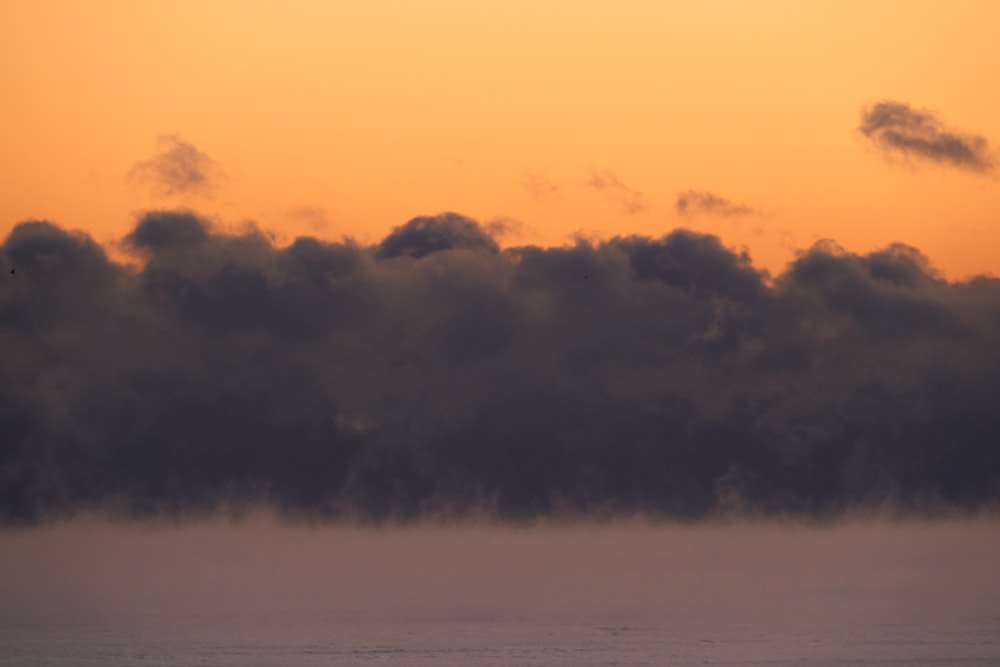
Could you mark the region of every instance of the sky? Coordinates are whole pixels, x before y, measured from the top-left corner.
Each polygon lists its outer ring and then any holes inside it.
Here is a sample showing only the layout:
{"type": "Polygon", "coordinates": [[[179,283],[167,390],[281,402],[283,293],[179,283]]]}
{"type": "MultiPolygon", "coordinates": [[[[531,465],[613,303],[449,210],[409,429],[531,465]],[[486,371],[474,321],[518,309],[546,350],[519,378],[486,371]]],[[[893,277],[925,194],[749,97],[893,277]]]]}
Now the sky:
{"type": "Polygon", "coordinates": [[[826,237],[857,253],[902,241],[923,250],[949,278],[996,272],[1000,199],[995,169],[934,159],[917,148],[890,150],[861,131],[863,111],[885,100],[930,113],[938,131],[986,141],[986,156],[1000,143],[1000,97],[989,83],[1000,62],[993,28],[1000,18],[994,2],[732,2],[507,2],[485,7],[456,0],[353,2],[28,2],[10,0],[0,10],[0,86],[5,98],[0,135],[0,233],[27,219],[48,219],[108,243],[125,235],[141,210],[185,206],[230,226],[251,219],[288,241],[301,234],[375,242],[412,217],[454,211],[483,222],[508,221],[504,245],[565,243],[570,236],[661,235],[681,226],[720,235],[728,246],[748,248],[756,265],[778,274],[797,252],[826,237]],[[159,171],[140,168],[181,145],[205,178],[189,184],[165,183],[159,171]],[[678,200],[689,191],[712,194],[730,206],[677,208],[678,200]]]}
{"type": "Polygon", "coordinates": [[[266,507],[305,520],[381,522],[440,518],[501,520],[633,516],[685,521],[734,516],[795,517],[817,522],[861,514],[948,516],[995,511],[1000,495],[997,400],[1000,383],[1000,183],[1000,94],[990,83],[1000,63],[995,2],[508,2],[489,7],[468,2],[10,2],[0,7],[0,257],[6,269],[0,307],[0,522],[24,526],[93,511],[124,518],[189,518],[266,507]]]}

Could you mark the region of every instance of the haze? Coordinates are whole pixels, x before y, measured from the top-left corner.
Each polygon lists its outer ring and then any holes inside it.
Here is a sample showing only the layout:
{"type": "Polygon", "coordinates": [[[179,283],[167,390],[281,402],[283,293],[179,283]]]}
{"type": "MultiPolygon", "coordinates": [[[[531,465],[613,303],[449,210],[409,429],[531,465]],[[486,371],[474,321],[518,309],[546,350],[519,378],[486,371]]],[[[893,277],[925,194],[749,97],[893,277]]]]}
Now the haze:
{"type": "Polygon", "coordinates": [[[2,534],[0,591],[7,620],[55,616],[66,619],[114,612],[159,615],[250,613],[275,616],[321,614],[390,620],[507,618],[592,621],[622,619],[650,622],[667,619],[695,624],[717,620],[726,626],[885,622],[926,622],[932,618],[957,617],[995,624],[1000,618],[1000,579],[995,564],[1000,556],[1000,539],[990,523],[961,521],[931,523],[854,521],[823,528],[765,523],[687,527],[628,522],[600,525],[553,525],[516,529],[469,524],[385,529],[297,526],[257,517],[242,523],[202,522],[184,526],[125,526],[90,520],[2,534]]]}

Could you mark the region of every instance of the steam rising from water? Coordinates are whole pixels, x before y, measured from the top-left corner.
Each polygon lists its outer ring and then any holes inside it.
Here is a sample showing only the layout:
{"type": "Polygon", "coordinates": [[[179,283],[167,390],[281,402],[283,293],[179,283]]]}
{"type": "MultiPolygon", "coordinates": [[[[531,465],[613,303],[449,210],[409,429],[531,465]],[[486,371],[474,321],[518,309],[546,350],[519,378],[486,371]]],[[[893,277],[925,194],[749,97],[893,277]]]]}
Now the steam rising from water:
{"type": "Polygon", "coordinates": [[[631,236],[558,248],[502,248],[480,224],[456,214],[415,218],[372,247],[302,238],[282,248],[256,228],[225,234],[191,212],[159,212],[144,214],[124,243],[143,263],[135,270],[112,261],[90,237],[43,222],[22,223],[3,243],[0,258],[18,268],[0,294],[0,523],[34,523],[92,510],[129,517],[194,518],[267,506],[291,518],[380,522],[448,518],[514,521],[640,516],[689,521],[725,516],[793,516],[814,521],[879,510],[922,516],[967,515],[996,507],[1000,492],[1000,280],[985,278],[949,283],[917,249],[898,244],[861,256],[826,242],[810,249],[773,280],[715,237],[679,230],[657,239],[631,236]]]}
{"type": "Polygon", "coordinates": [[[910,618],[939,613],[967,615],[1000,614],[1000,533],[990,521],[919,523],[849,522],[828,529],[765,523],[670,528],[637,522],[516,529],[472,525],[373,529],[340,527],[315,529],[256,518],[241,524],[211,522],[180,526],[125,526],[85,520],[24,531],[0,532],[0,588],[6,615],[85,614],[102,608],[151,613],[319,613],[387,618],[576,618],[685,619],[714,618],[749,621],[762,612],[775,623],[845,619],[862,609],[872,616],[910,618]]]}

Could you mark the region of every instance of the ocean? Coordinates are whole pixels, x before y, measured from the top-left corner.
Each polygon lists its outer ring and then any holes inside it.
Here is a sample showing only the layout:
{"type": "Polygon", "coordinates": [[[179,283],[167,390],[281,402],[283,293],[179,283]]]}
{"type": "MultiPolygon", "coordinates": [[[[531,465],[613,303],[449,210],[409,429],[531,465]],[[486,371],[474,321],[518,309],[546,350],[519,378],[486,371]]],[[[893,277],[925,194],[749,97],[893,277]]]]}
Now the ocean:
{"type": "Polygon", "coordinates": [[[363,618],[287,615],[270,617],[249,614],[225,616],[133,616],[15,622],[4,624],[0,646],[0,663],[11,667],[64,664],[69,665],[312,666],[325,665],[390,664],[418,667],[434,665],[528,666],[583,665],[1000,665],[1000,623],[995,619],[963,618],[939,619],[936,625],[911,622],[836,627],[828,626],[785,630],[766,628],[766,624],[706,625],[664,622],[632,625],[604,624],[591,620],[554,622],[519,619],[434,620],[389,621],[363,618]]]}
{"type": "Polygon", "coordinates": [[[5,533],[0,539],[0,665],[300,666],[357,664],[522,666],[589,665],[1000,665],[1000,544],[996,523],[902,524],[869,523],[829,528],[738,526],[686,528],[633,525],[516,529],[481,527],[432,527],[378,530],[288,526],[258,522],[153,528],[88,523],[5,533]]]}

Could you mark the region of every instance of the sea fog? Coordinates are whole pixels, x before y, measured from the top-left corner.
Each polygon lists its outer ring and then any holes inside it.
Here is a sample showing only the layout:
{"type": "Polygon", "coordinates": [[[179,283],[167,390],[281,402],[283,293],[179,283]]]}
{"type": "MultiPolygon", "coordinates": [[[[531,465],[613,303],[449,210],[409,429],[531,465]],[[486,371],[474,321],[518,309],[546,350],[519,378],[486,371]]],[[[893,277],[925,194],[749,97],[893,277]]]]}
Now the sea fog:
{"type": "Polygon", "coordinates": [[[371,659],[403,664],[733,664],[762,661],[780,664],[879,664],[889,661],[941,664],[990,663],[1000,659],[1000,537],[995,520],[922,522],[854,521],[822,526],[774,523],[674,525],[636,522],[518,527],[464,524],[374,528],[294,525],[259,516],[245,521],[137,525],[85,520],[0,533],[0,663],[22,665],[67,661],[79,664],[353,664],[371,659]]]}

